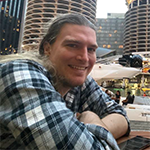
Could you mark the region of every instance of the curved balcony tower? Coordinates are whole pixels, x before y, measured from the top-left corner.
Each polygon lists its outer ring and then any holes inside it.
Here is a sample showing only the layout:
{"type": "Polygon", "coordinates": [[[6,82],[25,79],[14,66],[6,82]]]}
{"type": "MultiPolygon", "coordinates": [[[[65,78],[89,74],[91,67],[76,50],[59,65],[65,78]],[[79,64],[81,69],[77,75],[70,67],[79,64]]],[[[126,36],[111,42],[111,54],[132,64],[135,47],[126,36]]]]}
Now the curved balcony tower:
{"type": "Polygon", "coordinates": [[[73,13],[80,13],[87,17],[91,22],[95,23],[96,11],[96,6],[97,0],[28,0],[28,4],[26,14],[26,18],[24,32],[23,45],[25,50],[33,50],[37,51],[39,44],[44,34],[45,27],[43,25],[53,18],[58,14],[73,13]]]}
{"type": "Polygon", "coordinates": [[[145,52],[150,51],[150,0],[126,0],[126,1],[128,5],[128,9],[129,9],[125,15],[124,34],[124,54],[129,54],[133,52],[145,52]]]}

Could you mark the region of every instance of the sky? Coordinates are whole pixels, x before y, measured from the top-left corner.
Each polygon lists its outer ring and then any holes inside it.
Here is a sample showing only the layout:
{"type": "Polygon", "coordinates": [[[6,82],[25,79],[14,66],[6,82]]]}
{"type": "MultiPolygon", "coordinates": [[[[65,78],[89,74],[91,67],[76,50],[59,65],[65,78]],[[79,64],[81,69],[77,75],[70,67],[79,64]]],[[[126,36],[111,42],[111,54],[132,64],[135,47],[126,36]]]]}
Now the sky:
{"type": "Polygon", "coordinates": [[[107,13],[124,13],[128,10],[126,4],[125,5],[126,1],[127,0],[97,0],[97,11],[96,18],[107,18],[107,13]]]}

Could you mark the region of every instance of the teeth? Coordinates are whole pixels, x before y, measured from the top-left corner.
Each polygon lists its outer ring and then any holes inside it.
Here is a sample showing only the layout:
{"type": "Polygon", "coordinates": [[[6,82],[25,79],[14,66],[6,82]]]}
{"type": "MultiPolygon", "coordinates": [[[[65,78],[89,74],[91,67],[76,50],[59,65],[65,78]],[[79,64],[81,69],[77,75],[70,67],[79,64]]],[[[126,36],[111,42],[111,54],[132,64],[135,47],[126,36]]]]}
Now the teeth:
{"type": "Polygon", "coordinates": [[[85,70],[85,67],[81,67],[73,66],[71,67],[77,69],[81,70],[85,70]]]}

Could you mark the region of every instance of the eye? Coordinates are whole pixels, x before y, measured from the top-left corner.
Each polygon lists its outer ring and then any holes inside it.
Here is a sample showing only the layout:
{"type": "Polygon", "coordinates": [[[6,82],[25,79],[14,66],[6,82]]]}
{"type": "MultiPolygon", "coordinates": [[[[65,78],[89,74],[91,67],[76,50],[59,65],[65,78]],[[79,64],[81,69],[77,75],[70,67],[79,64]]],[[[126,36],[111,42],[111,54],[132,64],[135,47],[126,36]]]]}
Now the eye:
{"type": "Polygon", "coordinates": [[[94,48],[88,48],[88,52],[95,52],[97,50],[94,48]]]}
{"type": "Polygon", "coordinates": [[[69,44],[66,46],[73,48],[77,48],[78,47],[77,44],[69,44]]]}

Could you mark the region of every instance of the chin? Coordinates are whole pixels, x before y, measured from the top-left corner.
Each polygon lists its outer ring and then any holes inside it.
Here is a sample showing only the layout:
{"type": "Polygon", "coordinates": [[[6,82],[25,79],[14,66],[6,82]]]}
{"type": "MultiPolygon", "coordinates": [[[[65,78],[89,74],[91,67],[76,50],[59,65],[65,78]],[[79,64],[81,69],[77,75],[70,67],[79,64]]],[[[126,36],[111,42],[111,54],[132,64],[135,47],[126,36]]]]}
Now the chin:
{"type": "Polygon", "coordinates": [[[71,82],[72,86],[75,86],[73,87],[78,86],[79,86],[83,84],[85,81],[85,79],[80,80],[82,79],[79,79],[75,80],[71,82]]]}

